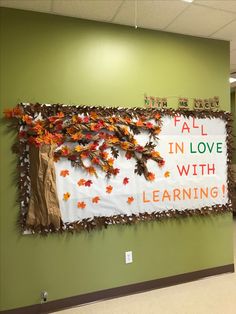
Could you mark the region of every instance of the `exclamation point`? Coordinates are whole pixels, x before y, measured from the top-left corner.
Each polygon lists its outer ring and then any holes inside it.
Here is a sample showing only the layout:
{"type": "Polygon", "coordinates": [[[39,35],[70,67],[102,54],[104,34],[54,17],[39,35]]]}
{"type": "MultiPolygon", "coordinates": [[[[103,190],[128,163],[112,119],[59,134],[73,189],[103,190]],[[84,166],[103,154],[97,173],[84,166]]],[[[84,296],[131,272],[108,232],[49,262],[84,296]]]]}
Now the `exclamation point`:
{"type": "Polygon", "coordinates": [[[226,189],[224,184],[223,183],[222,188],[223,198],[225,198],[225,193],[226,189]]]}

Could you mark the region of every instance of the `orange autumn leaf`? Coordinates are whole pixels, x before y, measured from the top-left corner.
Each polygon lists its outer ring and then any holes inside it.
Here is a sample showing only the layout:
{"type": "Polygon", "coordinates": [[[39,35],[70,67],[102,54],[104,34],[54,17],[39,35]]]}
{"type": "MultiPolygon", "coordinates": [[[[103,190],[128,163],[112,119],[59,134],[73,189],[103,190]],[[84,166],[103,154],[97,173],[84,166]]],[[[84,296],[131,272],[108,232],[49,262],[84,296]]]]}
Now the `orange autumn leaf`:
{"type": "Polygon", "coordinates": [[[127,202],[129,204],[131,204],[134,200],[134,198],[132,197],[128,197],[127,202]]]}
{"type": "Polygon", "coordinates": [[[43,134],[43,127],[41,123],[42,122],[39,122],[35,124],[33,128],[32,126],[32,130],[33,130],[39,135],[43,134]]]}
{"type": "Polygon", "coordinates": [[[59,118],[63,118],[64,117],[64,113],[62,112],[58,112],[60,113],[57,113],[56,117],[59,118]]]}
{"type": "Polygon", "coordinates": [[[80,155],[81,158],[84,159],[88,157],[89,156],[89,152],[87,151],[83,151],[80,155]]]}
{"type": "Polygon", "coordinates": [[[114,159],[113,158],[109,158],[107,161],[110,167],[111,166],[114,164],[114,159]]]}
{"type": "Polygon", "coordinates": [[[85,179],[81,179],[76,183],[80,186],[84,186],[86,182],[86,180],[85,179]]]}
{"type": "Polygon", "coordinates": [[[131,123],[131,119],[127,117],[126,116],[125,120],[127,123],[131,123]]]}
{"type": "Polygon", "coordinates": [[[122,128],[122,132],[123,131],[125,135],[129,135],[129,131],[127,127],[123,127],[125,128],[122,128]]]}
{"type": "Polygon", "coordinates": [[[64,193],[63,196],[63,200],[67,201],[70,197],[72,195],[68,192],[66,193],[64,193]]]}
{"type": "Polygon", "coordinates": [[[113,136],[110,140],[111,143],[118,143],[119,141],[119,139],[115,136],[113,136]]]}
{"type": "Polygon", "coordinates": [[[6,119],[7,118],[8,119],[13,117],[13,110],[9,109],[5,109],[3,112],[6,119]]]}
{"type": "Polygon", "coordinates": [[[82,149],[83,151],[83,146],[78,145],[75,147],[75,151],[80,152],[82,149]]]}
{"type": "Polygon", "coordinates": [[[156,128],[155,126],[154,132],[155,134],[159,134],[161,130],[161,129],[158,125],[156,128]]]}
{"type": "Polygon", "coordinates": [[[32,123],[32,119],[29,115],[25,114],[27,115],[23,115],[22,120],[27,124],[31,124],[32,123]]]}
{"type": "Polygon", "coordinates": [[[169,177],[170,176],[170,172],[168,171],[167,171],[164,173],[164,177],[169,177]]]}
{"type": "Polygon", "coordinates": [[[107,128],[109,131],[114,131],[115,130],[115,126],[113,125],[108,125],[107,128]]]}
{"type": "Polygon", "coordinates": [[[78,116],[77,115],[73,115],[72,118],[72,122],[75,123],[77,122],[78,116]]]}
{"type": "Polygon", "coordinates": [[[84,202],[78,202],[77,205],[78,208],[84,209],[86,207],[86,203],[84,202]]]}
{"type": "Polygon", "coordinates": [[[94,197],[92,199],[93,204],[94,203],[98,203],[100,201],[100,197],[98,196],[94,197]]]}
{"type": "Polygon", "coordinates": [[[122,149],[127,150],[128,149],[130,145],[129,142],[125,141],[123,143],[122,141],[120,145],[122,149]]]}
{"type": "Polygon", "coordinates": [[[82,139],[83,136],[81,132],[78,132],[72,135],[71,134],[71,138],[75,141],[79,141],[78,140],[82,139]]]}
{"type": "Polygon", "coordinates": [[[157,158],[160,157],[160,153],[156,151],[152,151],[151,154],[151,156],[155,158],[156,156],[157,158]]]}
{"type": "Polygon", "coordinates": [[[100,152],[100,156],[104,159],[105,159],[110,155],[106,152],[100,152]]]}
{"type": "Polygon", "coordinates": [[[62,170],[61,169],[60,176],[67,177],[65,176],[69,175],[69,170],[62,170]]]}
{"type": "Polygon", "coordinates": [[[96,171],[94,167],[91,166],[87,168],[88,173],[92,175],[95,174],[96,176],[96,171]]]}
{"type": "Polygon", "coordinates": [[[147,176],[147,180],[150,181],[156,180],[155,179],[155,174],[151,172],[148,172],[147,176]]]}
{"type": "Polygon", "coordinates": [[[157,120],[160,119],[161,115],[158,113],[157,113],[154,118],[157,120]]]}
{"type": "Polygon", "coordinates": [[[107,171],[109,168],[109,166],[104,164],[103,166],[102,164],[102,167],[103,171],[107,171]]]}
{"type": "Polygon", "coordinates": [[[98,118],[98,114],[96,112],[92,112],[91,111],[90,116],[93,120],[96,120],[98,118]]]}
{"type": "Polygon", "coordinates": [[[138,120],[136,123],[137,126],[143,126],[144,125],[142,120],[138,120]]]}
{"type": "Polygon", "coordinates": [[[110,194],[112,192],[113,188],[110,184],[109,186],[106,187],[106,193],[110,194]]]}

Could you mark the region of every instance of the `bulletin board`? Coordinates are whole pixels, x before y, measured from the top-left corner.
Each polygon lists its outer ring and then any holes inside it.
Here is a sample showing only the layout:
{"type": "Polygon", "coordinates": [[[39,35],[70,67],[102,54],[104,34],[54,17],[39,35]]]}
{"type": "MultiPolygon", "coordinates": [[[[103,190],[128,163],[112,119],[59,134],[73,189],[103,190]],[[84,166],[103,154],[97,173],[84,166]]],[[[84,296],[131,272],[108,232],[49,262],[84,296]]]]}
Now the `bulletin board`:
{"type": "Polygon", "coordinates": [[[14,109],[5,111],[5,116],[11,124],[17,127],[18,134],[14,149],[19,158],[19,181],[20,225],[22,230],[43,234],[53,232],[90,230],[116,224],[130,224],[146,221],[201,215],[218,214],[231,211],[232,175],[230,165],[232,154],[232,121],[230,113],[222,111],[211,112],[207,111],[190,111],[166,109],[159,110],[155,109],[100,107],[53,104],[27,104],[18,104],[14,109]]]}

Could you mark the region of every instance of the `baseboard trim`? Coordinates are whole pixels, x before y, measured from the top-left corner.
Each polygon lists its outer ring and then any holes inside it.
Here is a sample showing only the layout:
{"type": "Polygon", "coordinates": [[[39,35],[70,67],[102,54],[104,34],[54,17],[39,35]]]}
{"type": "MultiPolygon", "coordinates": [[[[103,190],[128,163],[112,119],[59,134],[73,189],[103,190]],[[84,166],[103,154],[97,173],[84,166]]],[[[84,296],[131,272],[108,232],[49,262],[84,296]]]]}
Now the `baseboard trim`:
{"type": "Polygon", "coordinates": [[[39,314],[48,313],[65,309],[71,307],[78,306],[83,304],[90,303],[96,301],[109,299],[137,293],[144,292],[150,290],[156,289],[188,282],[200,279],[206,277],[225,273],[230,272],[234,272],[234,264],[227,265],[211,268],[192,272],[168,277],[128,285],[85,294],[57,300],[48,302],[43,304],[37,304],[25,307],[10,310],[0,311],[1,314],[39,314]]]}

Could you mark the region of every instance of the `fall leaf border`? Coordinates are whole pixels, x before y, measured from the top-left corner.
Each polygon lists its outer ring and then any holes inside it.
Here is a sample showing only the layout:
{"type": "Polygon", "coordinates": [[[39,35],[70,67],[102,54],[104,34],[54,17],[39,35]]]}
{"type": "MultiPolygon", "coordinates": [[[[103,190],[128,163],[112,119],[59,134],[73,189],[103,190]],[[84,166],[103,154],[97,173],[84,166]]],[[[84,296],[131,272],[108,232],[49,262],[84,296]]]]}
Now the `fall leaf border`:
{"type": "MultiPolygon", "coordinates": [[[[21,208],[18,221],[21,231],[29,230],[33,233],[45,234],[65,231],[72,232],[85,230],[90,231],[97,228],[106,227],[111,224],[133,224],[142,221],[148,221],[197,216],[205,216],[215,214],[222,214],[232,212],[233,172],[231,165],[233,151],[232,116],[230,112],[220,111],[211,112],[207,111],[203,111],[178,109],[178,110],[173,109],[139,108],[141,107],[131,108],[92,106],[69,105],[57,104],[50,105],[44,104],[28,104],[20,104],[15,107],[15,110],[23,109],[24,113],[28,117],[34,117],[41,112],[42,119],[52,116],[56,116],[62,112],[65,116],[69,116],[81,114],[87,115],[94,112],[105,118],[114,115],[121,118],[130,117],[130,119],[134,118],[145,117],[147,120],[155,114],[159,114],[161,117],[166,116],[170,116],[181,115],[185,117],[208,118],[220,118],[226,122],[227,161],[227,181],[229,202],[225,205],[218,205],[189,210],[187,209],[182,211],[176,210],[171,210],[159,212],[134,214],[130,216],[126,215],[119,215],[108,217],[95,217],[92,219],[85,219],[71,223],[62,223],[60,227],[56,229],[53,225],[47,226],[38,226],[37,228],[33,226],[27,226],[26,220],[28,204],[30,196],[29,157],[29,151],[27,142],[20,141],[18,137],[12,148],[13,152],[18,155],[18,182],[19,192],[18,199],[21,208]]],[[[20,127],[19,120],[14,118],[8,120],[10,128],[15,127],[19,135],[20,127]]],[[[6,118],[12,118],[9,113],[8,117],[6,113],[6,118]]]]}

